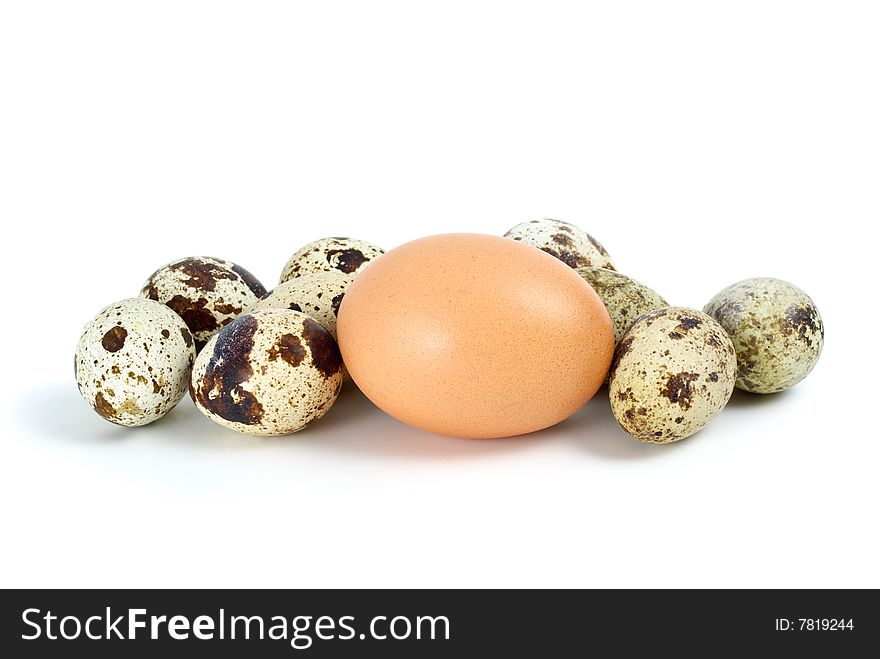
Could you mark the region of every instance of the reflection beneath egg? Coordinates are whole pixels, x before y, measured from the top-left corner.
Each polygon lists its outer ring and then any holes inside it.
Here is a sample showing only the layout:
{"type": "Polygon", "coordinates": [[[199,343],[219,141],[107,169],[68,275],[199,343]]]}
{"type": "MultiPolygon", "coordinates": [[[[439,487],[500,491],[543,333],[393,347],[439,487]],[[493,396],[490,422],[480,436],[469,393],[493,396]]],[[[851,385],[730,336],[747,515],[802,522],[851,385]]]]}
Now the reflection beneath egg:
{"type": "Polygon", "coordinates": [[[469,457],[536,449],[554,439],[553,429],[515,437],[495,439],[466,439],[443,436],[418,429],[399,422],[379,409],[352,383],[346,383],[336,403],[326,416],[311,425],[306,432],[315,447],[373,456],[433,459],[448,457],[465,459],[469,457]]]}

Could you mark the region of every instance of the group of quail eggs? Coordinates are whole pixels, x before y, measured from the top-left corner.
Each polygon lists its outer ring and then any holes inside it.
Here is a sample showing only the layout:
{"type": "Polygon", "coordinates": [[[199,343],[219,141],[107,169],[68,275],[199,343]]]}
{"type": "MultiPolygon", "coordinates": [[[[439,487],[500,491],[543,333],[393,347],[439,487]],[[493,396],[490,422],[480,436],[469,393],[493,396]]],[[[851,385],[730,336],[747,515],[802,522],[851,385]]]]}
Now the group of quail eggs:
{"type": "Polygon", "coordinates": [[[383,253],[379,247],[349,238],[327,238],[306,245],[293,255],[284,268],[279,285],[270,293],[250,272],[232,262],[210,257],[192,257],[176,260],[158,269],[146,280],[139,297],[124,299],[105,308],[86,326],[76,350],[75,373],[80,392],[102,418],[123,426],[140,426],[159,419],[177,405],[188,388],[196,407],[212,421],[237,431],[257,435],[282,435],[296,432],[326,413],[339,395],[345,374],[336,340],[336,315],[345,290],[360,268],[383,253]]]}
{"type": "MultiPolygon", "coordinates": [[[[269,293],[251,273],[230,261],[207,257],[183,258],[161,267],[148,278],[138,297],[121,300],[101,310],[85,327],[76,351],[75,375],[82,396],[102,418],[123,426],[141,426],[163,417],[189,392],[197,408],[211,420],[236,431],[257,435],[284,435],[300,430],[329,411],[348,377],[336,341],[336,317],[345,291],[359,271],[383,255],[384,250],[363,240],[327,237],[302,247],[289,259],[274,290],[269,293]]],[[[775,278],[752,278],[725,287],[700,310],[670,305],[652,289],[618,272],[609,254],[596,239],[574,225],[555,219],[527,221],[508,230],[505,237],[535,246],[569,265],[594,289],[607,308],[613,325],[616,348],[608,376],[608,395],[614,416],[627,434],[645,443],[664,444],[684,439],[707,425],[727,404],[735,388],[762,394],[784,391],[804,378],[816,364],[823,346],[824,326],[813,301],[796,286],[775,278]]]]}

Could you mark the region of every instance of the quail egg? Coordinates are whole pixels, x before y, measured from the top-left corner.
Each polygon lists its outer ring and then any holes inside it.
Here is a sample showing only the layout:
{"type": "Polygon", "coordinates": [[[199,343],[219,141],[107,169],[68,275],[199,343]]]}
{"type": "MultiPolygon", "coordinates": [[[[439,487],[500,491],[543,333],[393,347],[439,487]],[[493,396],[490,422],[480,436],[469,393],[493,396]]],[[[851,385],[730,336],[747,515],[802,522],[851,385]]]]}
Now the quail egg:
{"type": "Polygon", "coordinates": [[[619,343],[623,336],[632,326],[641,315],[656,309],[668,306],[667,302],[650,288],[616,271],[588,266],[576,268],[576,272],[593,288],[605,304],[614,325],[615,344],[619,343]]]}
{"type": "Polygon", "coordinates": [[[561,260],[571,267],[592,266],[615,270],[613,263],[604,247],[593,237],[573,224],[553,219],[542,219],[524,222],[515,226],[505,233],[505,237],[533,245],[561,260]]]}
{"type": "Polygon", "coordinates": [[[318,240],[306,245],[293,254],[284,267],[280,279],[281,283],[308,273],[337,271],[352,278],[364,267],[384,253],[383,249],[375,245],[358,239],[342,237],[330,237],[318,240]]]}
{"type": "Polygon", "coordinates": [[[731,285],[715,295],[703,310],[720,323],[731,337],[737,353],[738,367],[736,387],[754,393],[776,393],[791,387],[806,377],[817,363],[824,344],[824,326],[816,306],[807,294],[790,283],[775,278],[751,278],[731,285]]]}
{"type": "Polygon", "coordinates": [[[341,358],[338,347],[328,330],[305,314],[287,309],[264,309],[243,315],[225,327],[210,340],[195,362],[190,383],[190,393],[198,409],[216,423],[239,432],[255,435],[283,435],[298,431],[325,414],[336,400],[342,386],[341,358]]]}
{"type": "Polygon", "coordinates": [[[304,313],[320,323],[336,338],[336,324],[339,307],[351,278],[338,271],[329,271],[305,274],[281,283],[259,300],[250,311],[272,308],[288,309],[304,313]]]}
{"type": "Polygon", "coordinates": [[[155,301],[141,298],[132,298],[119,301],[103,309],[86,326],[79,340],[75,357],[75,376],[81,395],[104,419],[123,426],[141,426],[162,417],[180,401],[186,390],[189,373],[195,357],[193,337],[183,320],[166,306],[155,301]]]}
{"type": "Polygon", "coordinates": [[[164,303],[183,318],[193,335],[197,353],[216,332],[254,304],[266,291],[262,284],[247,270],[231,262],[211,257],[189,257],[167,264],[151,275],[141,291],[141,296],[164,303]]]}
{"type": "Polygon", "coordinates": [[[724,407],[732,394],[736,373],[736,359],[733,345],[724,330],[713,318],[696,310],[679,307],[667,307],[650,312],[638,319],[617,347],[610,371],[609,396],[613,414],[624,430],[634,438],[647,443],[663,444],[677,441],[693,435],[711,421],[724,407]]]}

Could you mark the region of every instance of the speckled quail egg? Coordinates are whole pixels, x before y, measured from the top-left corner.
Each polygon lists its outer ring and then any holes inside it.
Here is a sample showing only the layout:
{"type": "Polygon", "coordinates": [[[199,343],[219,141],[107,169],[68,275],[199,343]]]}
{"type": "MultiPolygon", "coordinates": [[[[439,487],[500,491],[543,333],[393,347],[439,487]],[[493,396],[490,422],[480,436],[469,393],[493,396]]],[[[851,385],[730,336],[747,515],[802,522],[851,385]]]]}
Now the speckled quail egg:
{"type": "Polygon", "coordinates": [[[624,430],[634,438],[647,443],[665,444],[689,437],[704,427],[723,409],[733,392],[736,373],[736,359],[733,345],[723,328],[711,317],[696,310],[679,307],[668,307],[653,311],[639,318],[617,347],[610,371],[609,396],[613,414],[624,430]]]}
{"type": "Polygon", "coordinates": [[[342,385],[341,358],[338,346],[327,329],[305,314],[287,309],[264,309],[243,315],[225,327],[210,340],[195,362],[190,383],[190,393],[197,407],[209,418],[219,424],[239,432],[255,435],[283,435],[298,431],[325,414],[336,400],[342,385]]]}
{"type": "Polygon", "coordinates": [[[352,278],[362,269],[384,253],[383,249],[373,244],[358,239],[343,237],[331,237],[318,240],[306,245],[293,254],[284,267],[280,279],[281,283],[305,274],[320,272],[337,271],[352,278]]]}
{"type": "Polygon", "coordinates": [[[738,364],[736,387],[746,391],[756,393],[776,393],[795,385],[808,375],[818,361],[824,342],[824,326],[817,308],[809,296],[796,286],[782,280],[771,278],[752,278],[733,284],[720,292],[705,306],[704,311],[715,318],[729,334],[736,349],[738,364]]]}
{"type": "Polygon", "coordinates": [[[290,309],[304,313],[320,323],[336,338],[336,326],[339,307],[352,278],[337,271],[329,271],[302,275],[281,283],[259,300],[249,311],[273,308],[290,309]]]}
{"type": "Polygon", "coordinates": [[[138,426],[147,424],[165,415],[180,401],[186,390],[190,369],[195,358],[194,343],[191,333],[181,318],[165,305],[141,297],[122,300],[103,309],[86,326],[80,338],[75,354],[75,376],[81,395],[101,417],[122,426],[138,426]]]}
{"type": "Polygon", "coordinates": [[[211,257],[188,257],[165,265],[150,276],[141,292],[141,296],[164,303],[183,318],[195,338],[197,353],[205,344],[219,329],[233,320],[266,293],[266,289],[250,272],[231,262],[211,257]]]}
{"type": "Polygon", "coordinates": [[[600,268],[587,266],[577,268],[576,272],[589,283],[605,304],[614,325],[615,344],[619,343],[623,336],[632,326],[641,315],[659,308],[669,306],[665,300],[650,288],[616,271],[600,268]]]}
{"type": "Polygon", "coordinates": [[[561,260],[571,267],[591,266],[614,270],[614,264],[604,247],[593,237],[573,224],[553,219],[542,219],[524,222],[515,226],[505,233],[505,237],[533,245],[561,260]]]}

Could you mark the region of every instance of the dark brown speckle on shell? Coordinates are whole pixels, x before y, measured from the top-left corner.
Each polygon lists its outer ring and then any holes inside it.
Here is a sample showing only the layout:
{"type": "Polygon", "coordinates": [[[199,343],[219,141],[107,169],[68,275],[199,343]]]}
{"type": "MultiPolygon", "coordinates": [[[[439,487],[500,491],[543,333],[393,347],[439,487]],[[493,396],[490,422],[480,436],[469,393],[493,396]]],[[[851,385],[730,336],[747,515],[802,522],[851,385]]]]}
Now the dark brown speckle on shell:
{"type": "MultiPolygon", "coordinates": [[[[222,261],[211,257],[191,257],[172,263],[166,267],[170,270],[180,272],[186,276],[183,282],[188,287],[207,292],[216,290],[217,281],[223,279],[235,279],[234,274],[227,268],[222,266],[222,261]]],[[[150,278],[152,279],[161,273],[161,269],[150,278]]]]}
{"type": "Polygon", "coordinates": [[[232,264],[232,269],[241,279],[245,284],[257,298],[261,298],[267,292],[265,288],[257,279],[254,275],[244,268],[236,264],[232,264]]]}
{"type": "Polygon", "coordinates": [[[338,346],[329,332],[322,326],[311,318],[305,318],[303,322],[303,335],[309,348],[314,366],[327,378],[340,372],[342,364],[342,358],[338,346]]]}
{"type": "Polygon", "coordinates": [[[114,408],[104,396],[102,391],[98,391],[95,397],[94,406],[96,412],[105,419],[114,422],[116,421],[116,411],[114,408]]]}
{"type": "Polygon", "coordinates": [[[700,373],[692,373],[682,372],[675,374],[670,374],[667,379],[665,387],[661,391],[661,395],[665,396],[670,402],[676,403],[686,410],[690,408],[693,391],[691,387],[691,383],[699,379],[700,373]]]}
{"type": "Polygon", "coordinates": [[[268,356],[269,361],[273,361],[279,357],[291,366],[296,367],[301,364],[306,355],[306,352],[301,342],[299,337],[293,334],[288,333],[281,335],[269,351],[268,356]]]}
{"type": "Polygon", "coordinates": [[[252,393],[241,386],[254,374],[249,360],[254,341],[254,335],[258,326],[257,320],[251,315],[244,315],[223,329],[218,336],[204,374],[196,381],[192,382],[190,390],[194,401],[203,408],[229,421],[249,425],[260,423],[264,408],[252,393]]]}
{"type": "Polygon", "coordinates": [[[354,272],[370,259],[361,251],[357,249],[351,248],[350,249],[332,250],[328,250],[326,257],[329,264],[336,269],[346,274],[350,274],[354,272]]]}
{"type": "Polygon", "coordinates": [[[124,327],[117,325],[109,329],[104,335],[102,339],[102,346],[109,352],[117,352],[123,348],[128,332],[124,327]]]}

